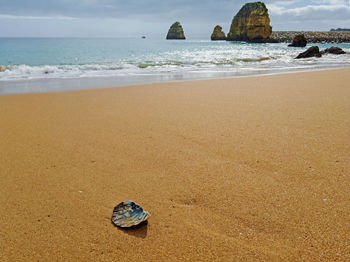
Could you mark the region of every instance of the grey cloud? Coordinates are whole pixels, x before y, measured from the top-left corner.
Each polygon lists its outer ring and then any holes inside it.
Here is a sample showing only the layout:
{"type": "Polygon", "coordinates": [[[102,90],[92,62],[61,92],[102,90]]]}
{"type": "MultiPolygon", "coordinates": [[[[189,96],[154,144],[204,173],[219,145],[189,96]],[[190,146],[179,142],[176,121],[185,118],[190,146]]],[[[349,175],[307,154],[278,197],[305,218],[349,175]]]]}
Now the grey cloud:
{"type": "Polygon", "coordinates": [[[316,6],[310,5],[304,7],[289,9],[283,7],[271,5],[270,8],[270,12],[271,20],[279,27],[284,26],[283,30],[284,29],[293,30],[328,30],[332,27],[349,27],[350,21],[350,8],[346,7],[343,5],[320,5],[316,6]]]}
{"type": "Polygon", "coordinates": [[[89,17],[126,17],[140,15],[153,15],[170,14],[180,12],[183,10],[190,10],[193,17],[201,14],[205,10],[212,15],[216,14],[210,11],[217,11],[221,5],[224,8],[242,5],[241,4],[245,1],[234,1],[222,0],[216,1],[194,0],[190,1],[186,0],[175,0],[171,1],[151,0],[146,1],[134,0],[63,0],[37,0],[33,1],[23,0],[2,0],[0,3],[0,7],[1,13],[11,15],[57,15],[66,16],[89,17]]]}
{"type": "MultiPolygon", "coordinates": [[[[145,29],[150,32],[165,32],[173,21],[180,20],[189,35],[207,35],[214,25],[221,24],[227,33],[233,17],[247,1],[241,0],[174,0],[168,1],[162,0],[38,0],[0,0],[0,19],[27,19],[34,20],[38,18],[57,21],[57,26],[67,27],[67,30],[73,30],[74,25],[84,28],[84,23],[76,20],[86,20],[86,26],[90,29],[89,34],[99,35],[100,31],[96,26],[100,25],[115,31],[122,31],[124,27],[130,25],[127,31],[134,32],[145,29]],[[62,21],[72,19],[71,23],[62,21]]],[[[341,4],[343,0],[264,0],[269,9],[272,23],[274,30],[282,30],[327,29],[334,26],[349,27],[349,10],[341,4]],[[331,8],[318,8],[326,4],[334,5],[331,8]],[[334,6],[342,6],[342,8],[335,8],[334,6]]],[[[37,28],[45,26],[37,22],[37,28]]],[[[82,29],[76,29],[79,35],[82,29]]],[[[22,28],[27,26],[22,22],[22,28]]]]}
{"type": "MultiPolygon", "coordinates": [[[[146,17],[153,20],[162,19],[165,17],[176,17],[174,16],[193,18],[191,19],[210,20],[228,16],[232,17],[246,1],[242,0],[235,1],[229,0],[174,0],[170,1],[162,0],[34,0],[0,0],[0,13],[4,15],[35,16],[63,16],[83,18],[121,18],[130,17],[134,18],[141,17],[146,17]]],[[[277,2],[272,0],[268,0],[267,4],[277,2]]],[[[281,1],[283,0],[276,0],[279,2],[290,2],[291,0],[281,1]]]]}
{"type": "MultiPolygon", "coordinates": [[[[189,21],[224,21],[231,20],[235,14],[239,11],[240,7],[248,1],[242,0],[232,1],[234,0],[173,0],[169,1],[163,0],[32,0],[0,0],[0,14],[5,15],[32,16],[52,16],[84,18],[128,18],[152,21],[161,21],[165,19],[186,19],[189,21]]],[[[300,2],[300,0],[266,0],[265,4],[287,4],[295,2],[300,2]]],[[[340,1],[338,0],[328,0],[331,1],[340,1]]]]}

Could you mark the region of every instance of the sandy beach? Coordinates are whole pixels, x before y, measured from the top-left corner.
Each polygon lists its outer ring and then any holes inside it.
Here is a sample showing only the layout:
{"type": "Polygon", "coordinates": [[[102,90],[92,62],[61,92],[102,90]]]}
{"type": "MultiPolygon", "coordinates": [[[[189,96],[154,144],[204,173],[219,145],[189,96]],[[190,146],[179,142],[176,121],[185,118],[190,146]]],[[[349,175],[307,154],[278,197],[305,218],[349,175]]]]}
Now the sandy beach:
{"type": "Polygon", "coordinates": [[[0,96],[0,261],[303,261],[350,261],[350,69],[334,70],[240,78],[151,84],[145,85],[55,93],[46,93],[0,96]],[[111,224],[112,209],[120,202],[131,199],[140,204],[151,213],[148,225],[129,230],[121,230],[111,224]]]}

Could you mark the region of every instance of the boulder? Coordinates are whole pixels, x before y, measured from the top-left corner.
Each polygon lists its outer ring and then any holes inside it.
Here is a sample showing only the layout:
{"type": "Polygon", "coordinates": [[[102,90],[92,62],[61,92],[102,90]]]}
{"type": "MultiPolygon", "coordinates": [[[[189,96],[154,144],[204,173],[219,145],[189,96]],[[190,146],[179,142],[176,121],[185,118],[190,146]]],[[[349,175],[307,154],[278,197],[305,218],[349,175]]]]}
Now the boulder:
{"type": "Polygon", "coordinates": [[[296,58],[297,59],[303,58],[316,57],[320,57],[323,55],[320,52],[319,47],[317,46],[313,46],[309,48],[304,52],[300,53],[296,58]]]}
{"type": "Polygon", "coordinates": [[[218,40],[226,40],[226,34],[222,31],[222,27],[218,25],[214,28],[214,30],[211,36],[211,40],[215,41],[218,40]]]}
{"type": "Polygon", "coordinates": [[[231,26],[230,31],[227,36],[227,41],[238,41],[261,42],[269,42],[269,39],[272,33],[272,28],[270,25],[270,20],[268,10],[263,2],[255,2],[253,3],[248,3],[244,5],[233,19],[231,26]]]}
{"type": "Polygon", "coordinates": [[[341,54],[345,54],[345,50],[344,52],[341,48],[332,46],[333,47],[328,48],[324,50],[324,53],[336,54],[337,55],[341,54]]]}
{"type": "Polygon", "coordinates": [[[183,29],[180,23],[181,22],[175,22],[170,28],[167,35],[166,39],[182,39],[182,40],[186,39],[184,33],[183,29]]]}
{"type": "Polygon", "coordinates": [[[292,43],[287,46],[291,47],[305,47],[307,44],[307,40],[304,35],[305,34],[299,34],[297,35],[293,38],[293,39],[292,43]]]}

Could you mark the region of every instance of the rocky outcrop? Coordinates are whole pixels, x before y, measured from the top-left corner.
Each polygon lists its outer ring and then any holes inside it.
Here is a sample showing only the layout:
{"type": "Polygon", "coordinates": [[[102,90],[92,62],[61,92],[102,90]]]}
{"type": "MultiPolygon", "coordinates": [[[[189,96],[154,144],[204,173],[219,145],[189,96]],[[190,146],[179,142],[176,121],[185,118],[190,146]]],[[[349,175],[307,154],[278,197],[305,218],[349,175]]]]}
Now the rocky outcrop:
{"type": "Polygon", "coordinates": [[[226,40],[226,34],[222,31],[222,27],[218,25],[214,28],[214,30],[211,36],[211,40],[215,41],[220,40],[226,40]]]}
{"type": "Polygon", "coordinates": [[[296,58],[296,59],[305,58],[316,57],[320,57],[323,55],[320,52],[319,47],[317,46],[313,46],[311,47],[304,52],[300,53],[296,58]]]}
{"type": "Polygon", "coordinates": [[[227,36],[227,41],[238,41],[261,42],[268,42],[272,32],[272,29],[270,25],[270,20],[268,10],[263,2],[255,2],[253,3],[248,3],[244,5],[234,18],[231,25],[230,31],[227,36]]]}
{"type": "Polygon", "coordinates": [[[326,49],[322,52],[324,53],[337,54],[335,55],[345,54],[345,51],[338,47],[336,47],[332,46],[332,47],[326,49]]]}
{"type": "Polygon", "coordinates": [[[167,35],[166,39],[177,39],[182,40],[186,39],[184,33],[184,31],[180,23],[181,22],[175,22],[170,28],[167,35]]]}
{"type": "Polygon", "coordinates": [[[291,44],[287,46],[292,47],[305,47],[307,45],[307,41],[304,35],[305,34],[298,34],[300,35],[296,35],[293,40],[291,44]]]}
{"type": "Polygon", "coordinates": [[[299,54],[296,58],[296,59],[314,57],[320,57],[324,54],[336,54],[334,55],[346,54],[346,52],[340,48],[339,47],[335,47],[333,46],[322,51],[320,51],[318,46],[312,46],[304,52],[299,54]]]}

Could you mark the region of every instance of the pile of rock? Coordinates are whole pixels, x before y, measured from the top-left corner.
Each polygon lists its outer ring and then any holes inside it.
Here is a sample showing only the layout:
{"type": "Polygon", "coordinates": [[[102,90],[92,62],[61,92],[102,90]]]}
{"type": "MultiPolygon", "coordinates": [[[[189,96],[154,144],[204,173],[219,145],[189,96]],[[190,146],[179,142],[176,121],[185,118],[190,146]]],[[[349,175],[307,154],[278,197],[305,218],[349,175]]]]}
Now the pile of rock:
{"type": "Polygon", "coordinates": [[[273,32],[272,33],[271,38],[278,42],[291,42],[297,34],[298,35],[303,34],[308,42],[311,43],[350,43],[350,32],[346,31],[338,32],[339,31],[325,32],[303,31],[275,31],[273,32]]]}

